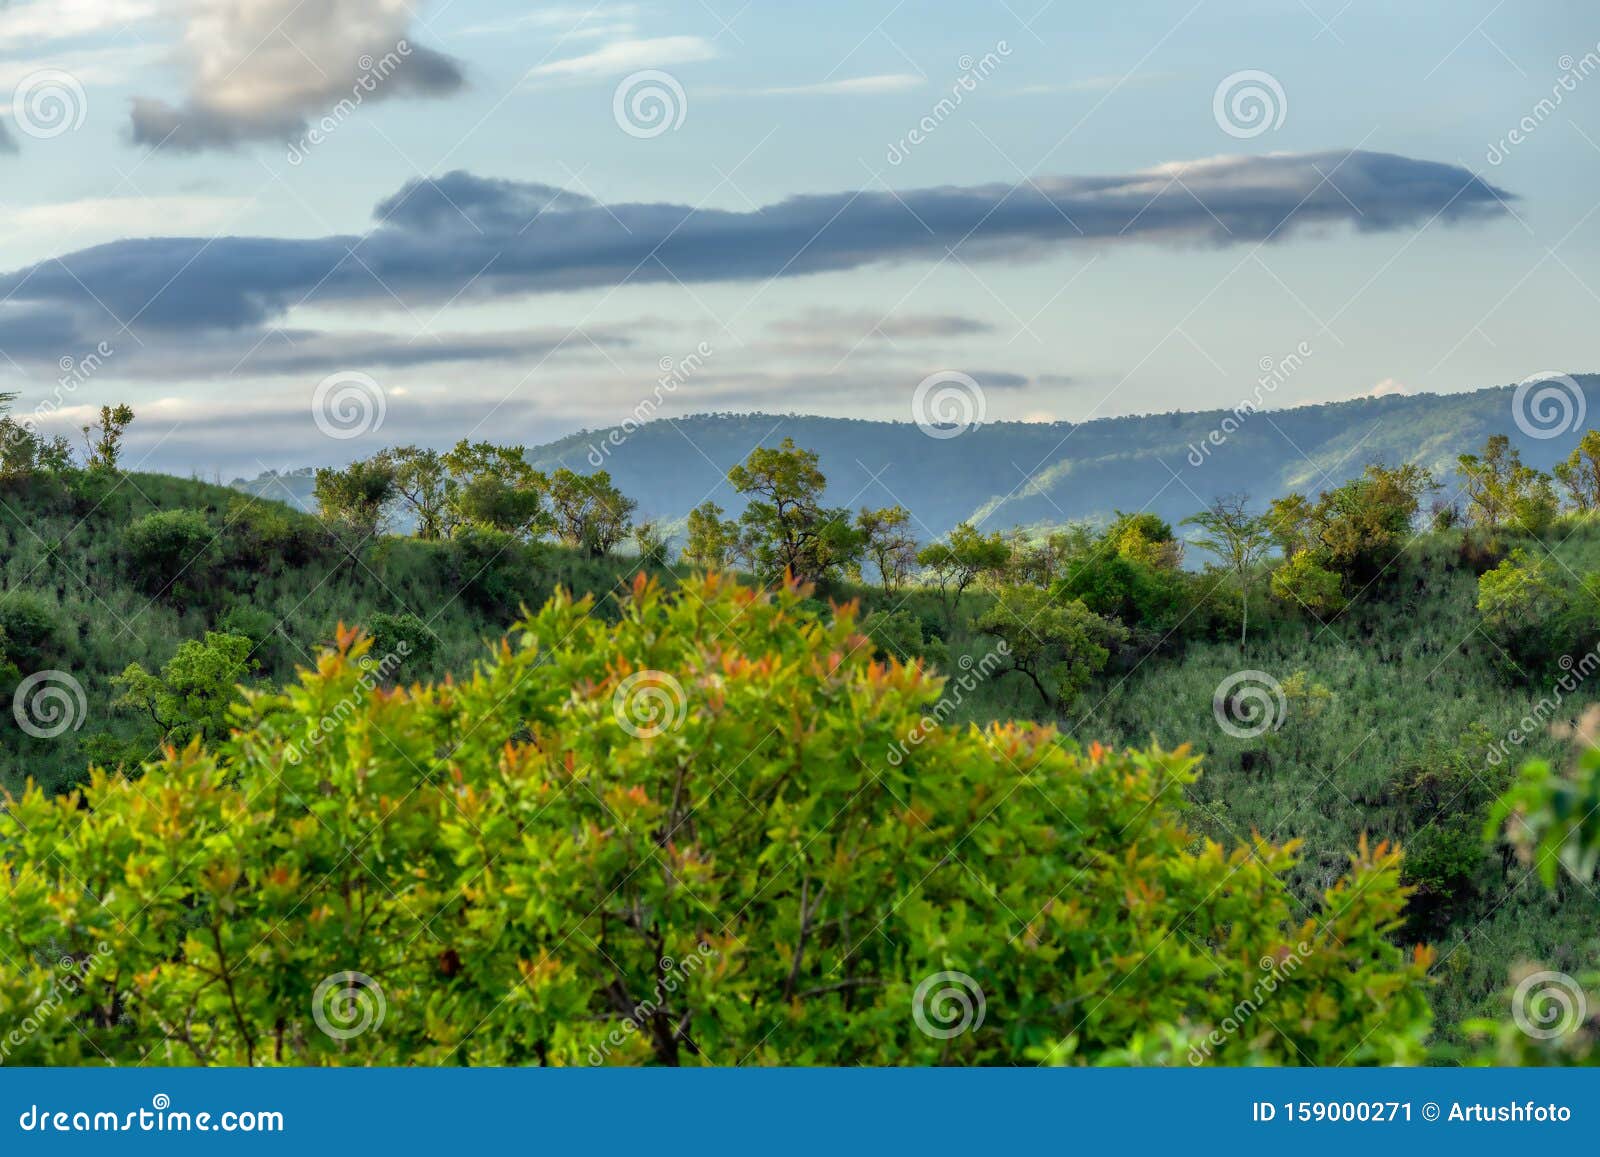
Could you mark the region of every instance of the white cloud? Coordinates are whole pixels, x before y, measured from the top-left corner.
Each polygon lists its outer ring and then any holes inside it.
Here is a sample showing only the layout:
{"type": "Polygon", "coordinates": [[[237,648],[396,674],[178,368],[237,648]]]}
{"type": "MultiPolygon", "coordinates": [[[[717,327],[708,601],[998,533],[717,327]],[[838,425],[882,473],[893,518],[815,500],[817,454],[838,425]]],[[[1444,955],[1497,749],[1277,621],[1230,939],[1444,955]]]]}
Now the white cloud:
{"type": "Polygon", "coordinates": [[[164,5],[155,0],[14,0],[8,5],[0,5],[0,46],[23,45],[33,48],[42,43],[105,33],[113,33],[160,15],[164,5]]]}
{"type": "Polygon", "coordinates": [[[0,219],[0,264],[12,267],[43,258],[58,250],[65,237],[73,244],[86,246],[133,237],[147,237],[169,231],[175,221],[183,221],[188,231],[207,235],[233,223],[252,203],[250,198],[192,195],[90,198],[49,204],[11,207],[0,219]]]}
{"type": "Polygon", "coordinates": [[[760,91],[767,95],[868,95],[904,91],[920,87],[925,83],[924,78],[911,74],[879,74],[799,86],[769,88],[760,91]]]}
{"type": "Polygon", "coordinates": [[[299,133],[308,117],[327,110],[342,100],[372,101],[400,95],[440,95],[456,91],[464,81],[454,60],[410,40],[415,11],[410,0],[177,0],[186,21],[182,51],[192,70],[191,90],[181,106],[146,98],[135,100],[133,118],[135,138],[179,150],[229,146],[245,139],[286,139],[299,133]]]}
{"type": "Polygon", "coordinates": [[[1391,376],[1380,381],[1370,390],[1362,396],[1375,398],[1389,396],[1402,396],[1411,393],[1409,388],[1391,376]]]}
{"type": "Polygon", "coordinates": [[[658,38],[615,41],[589,53],[536,66],[527,73],[530,80],[550,80],[603,79],[647,68],[663,68],[673,65],[713,59],[716,55],[715,45],[699,36],[672,36],[658,38]]]}

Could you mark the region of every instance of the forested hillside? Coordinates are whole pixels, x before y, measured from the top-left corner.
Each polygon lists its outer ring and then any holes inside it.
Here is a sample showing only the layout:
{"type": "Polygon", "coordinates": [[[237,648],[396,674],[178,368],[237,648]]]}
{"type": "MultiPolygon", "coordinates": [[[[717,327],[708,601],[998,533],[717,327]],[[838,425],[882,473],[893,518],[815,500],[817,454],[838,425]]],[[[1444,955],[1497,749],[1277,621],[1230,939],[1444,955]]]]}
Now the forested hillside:
{"type": "MultiPolygon", "coordinates": [[[[1078,519],[1108,520],[1119,510],[1146,509],[1174,522],[1192,513],[1196,498],[1238,492],[1267,496],[1345,482],[1371,461],[1417,461],[1448,481],[1457,455],[1481,445],[1490,434],[1506,434],[1530,464],[1548,471],[1561,453],[1555,440],[1532,436],[1517,425],[1511,403],[1515,387],[1503,386],[1463,394],[1388,396],[1288,409],[1272,409],[1272,394],[1253,388],[1245,395],[1262,408],[1154,414],[1072,423],[995,422],[951,437],[929,438],[912,422],[881,422],[779,414],[711,414],[584,432],[529,451],[529,461],[540,469],[605,470],[653,516],[679,532],[689,510],[708,498],[735,512],[741,503],[724,476],[757,445],[775,445],[786,437],[817,452],[829,477],[828,502],[848,506],[901,504],[911,510],[925,538],[943,534],[964,519],[981,519],[990,526],[1051,525],[1078,519]]],[[[310,506],[312,473],[306,472],[237,482],[253,492],[310,506]]],[[[1588,414],[1600,414],[1600,376],[1578,376],[1588,414]]]]}

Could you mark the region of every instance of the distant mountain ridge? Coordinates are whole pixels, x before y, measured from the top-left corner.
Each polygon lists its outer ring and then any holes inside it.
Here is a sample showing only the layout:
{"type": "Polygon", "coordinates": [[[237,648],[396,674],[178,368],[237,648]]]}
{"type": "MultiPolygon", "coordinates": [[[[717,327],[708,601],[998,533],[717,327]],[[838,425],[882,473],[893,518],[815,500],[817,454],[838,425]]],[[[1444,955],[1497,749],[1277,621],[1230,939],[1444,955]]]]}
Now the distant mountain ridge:
{"type": "MultiPolygon", "coordinates": [[[[678,525],[692,507],[709,498],[733,513],[743,506],[724,476],[757,445],[772,445],[787,437],[819,453],[832,504],[875,507],[899,503],[914,512],[921,538],[934,538],[966,518],[997,528],[1108,519],[1117,511],[1147,510],[1177,522],[1219,495],[1245,492],[1259,503],[1293,490],[1313,493],[1360,473],[1368,462],[1418,461],[1450,484],[1456,455],[1479,450],[1490,434],[1507,433],[1529,464],[1547,470],[1573,448],[1591,416],[1600,427],[1600,375],[1576,376],[1582,400],[1553,398],[1518,424],[1511,385],[1458,394],[1392,395],[1278,410],[1173,412],[1068,423],[997,422],[933,437],[912,423],[769,414],[703,414],[577,433],[529,451],[541,469],[608,470],[623,491],[639,500],[641,514],[678,525]]],[[[239,488],[310,507],[311,478],[300,472],[235,482],[239,488]]]]}

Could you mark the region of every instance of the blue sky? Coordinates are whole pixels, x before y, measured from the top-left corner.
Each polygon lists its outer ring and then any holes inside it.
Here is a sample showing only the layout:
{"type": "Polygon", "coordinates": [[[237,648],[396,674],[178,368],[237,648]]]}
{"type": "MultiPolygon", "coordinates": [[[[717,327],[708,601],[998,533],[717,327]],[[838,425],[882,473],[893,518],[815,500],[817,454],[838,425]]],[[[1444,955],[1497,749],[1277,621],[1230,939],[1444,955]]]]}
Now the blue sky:
{"type": "Polygon", "coordinates": [[[987,420],[1052,420],[1231,406],[1255,392],[1262,365],[1310,349],[1269,399],[1277,407],[1394,390],[1450,392],[1596,367],[1586,340],[1600,296],[1600,13],[1581,3],[1375,3],[1320,0],[1244,3],[874,2],[535,5],[466,0],[12,0],[0,17],[0,388],[21,394],[14,408],[70,429],[86,407],[127,399],[139,413],[135,451],[145,468],[232,474],[351,458],[385,443],[481,437],[532,442],[623,421],[645,401],[662,416],[730,408],[910,420],[917,383],[938,372],[964,373],[980,386],[987,420]],[[360,438],[328,436],[329,380],[376,392],[360,438]],[[669,104],[667,123],[649,121],[651,85],[669,104]],[[663,394],[664,372],[692,364],[663,394]]]}

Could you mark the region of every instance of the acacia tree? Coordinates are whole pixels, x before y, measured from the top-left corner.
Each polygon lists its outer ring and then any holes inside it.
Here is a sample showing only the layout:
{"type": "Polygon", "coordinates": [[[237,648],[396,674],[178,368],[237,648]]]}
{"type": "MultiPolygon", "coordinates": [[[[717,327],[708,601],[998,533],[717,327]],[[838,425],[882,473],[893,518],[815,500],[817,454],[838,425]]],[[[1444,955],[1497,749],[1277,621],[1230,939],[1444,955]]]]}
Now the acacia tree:
{"type": "Polygon", "coordinates": [[[590,475],[581,475],[562,467],[551,474],[548,483],[548,494],[552,509],[553,529],[560,541],[567,546],[583,550],[595,557],[605,557],[628,535],[638,502],[623,495],[613,482],[609,472],[602,470],[590,475]]]}
{"type": "Polygon", "coordinates": [[[385,451],[384,455],[392,465],[396,493],[414,518],[416,538],[432,541],[442,539],[446,533],[451,476],[443,455],[432,449],[407,446],[385,451]]]}
{"type": "Polygon", "coordinates": [[[994,605],[977,620],[977,629],[1001,639],[1008,670],[1028,678],[1051,708],[1067,705],[1102,670],[1110,656],[1109,646],[1126,639],[1127,629],[1090,611],[1081,600],[1063,601],[1036,587],[1002,587],[994,605]]]}
{"type": "Polygon", "coordinates": [[[897,592],[908,578],[917,561],[917,542],[910,530],[911,513],[903,507],[897,505],[876,510],[864,508],[857,515],[856,528],[861,538],[862,555],[876,568],[880,583],[886,592],[897,592]]]}
{"type": "Polygon", "coordinates": [[[1489,436],[1482,455],[1465,454],[1458,457],[1458,469],[1469,497],[1469,516],[1474,525],[1493,531],[1505,525],[1532,533],[1542,531],[1556,515],[1560,503],[1549,476],[1523,463],[1517,450],[1505,434],[1489,436]]]}
{"type": "Polygon", "coordinates": [[[102,405],[98,420],[81,427],[86,449],[86,468],[92,472],[114,472],[119,466],[124,436],[135,415],[131,407],[125,403],[116,406],[102,405]]]}
{"type": "Polygon", "coordinates": [[[756,447],[744,462],[729,470],[728,481],[749,500],[739,519],[741,551],[765,580],[776,581],[786,574],[800,581],[815,582],[826,580],[859,557],[860,536],[852,525],[847,511],[822,505],[827,482],[816,452],[797,447],[792,438],[785,438],[778,447],[756,447]]]}
{"type": "Polygon", "coordinates": [[[918,553],[917,560],[939,591],[948,619],[953,620],[955,609],[966,590],[983,575],[1002,575],[1011,560],[1011,547],[997,531],[985,536],[967,521],[957,525],[944,541],[931,544],[918,553]]]}
{"type": "Polygon", "coordinates": [[[687,539],[683,554],[683,563],[700,570],[719,572],[731,566],[738,546],[739,530],[737,523],[723,518],[724,510],[719,504],[709,500],[692,509],[687,517],[687,539]]]}
{"type": "Polygon", "coordinates": [[[344,469],[320,468],[316,471],[313,494],[324,522],[352,550],[374,536],[383,528],[389,507],[396,494],[394,468],[389,461],[380,457],[354,462],[344,469]]]}
{"type": "Polygon", "coordinates": [[[1567,491],[1575,509],[1584,513],[1600,510],[1600,432],[1592,429],[1585,432],[1578,445],[1567,458],[1554,467],[1554,475],[1567,491]]]}
{"type": "Polygon", "coordinates": [[[1242,610],[1240,643],[1243,650],[1247,639],[1250,584],[1255,568],[1272,547],[1275,538],[1270,519],[1249,514],[1247,497],[1241,495],[1215,498],[1208,510],[1184,520],[1184,524],[1198,527],[1203,533],[1192,540],[1197,546],[1215,555],[1234,576],[1240,587],[1242,610]]]}
{"type": "Polygon", "coordinates": [[[526,461],[524,447],[462,440],[441,459],[448,472],[446,510],[452,531],[464,527],[474,527],[522,536],[536,536],[545,529],[544,494],[549,481],[526,461]]]}

